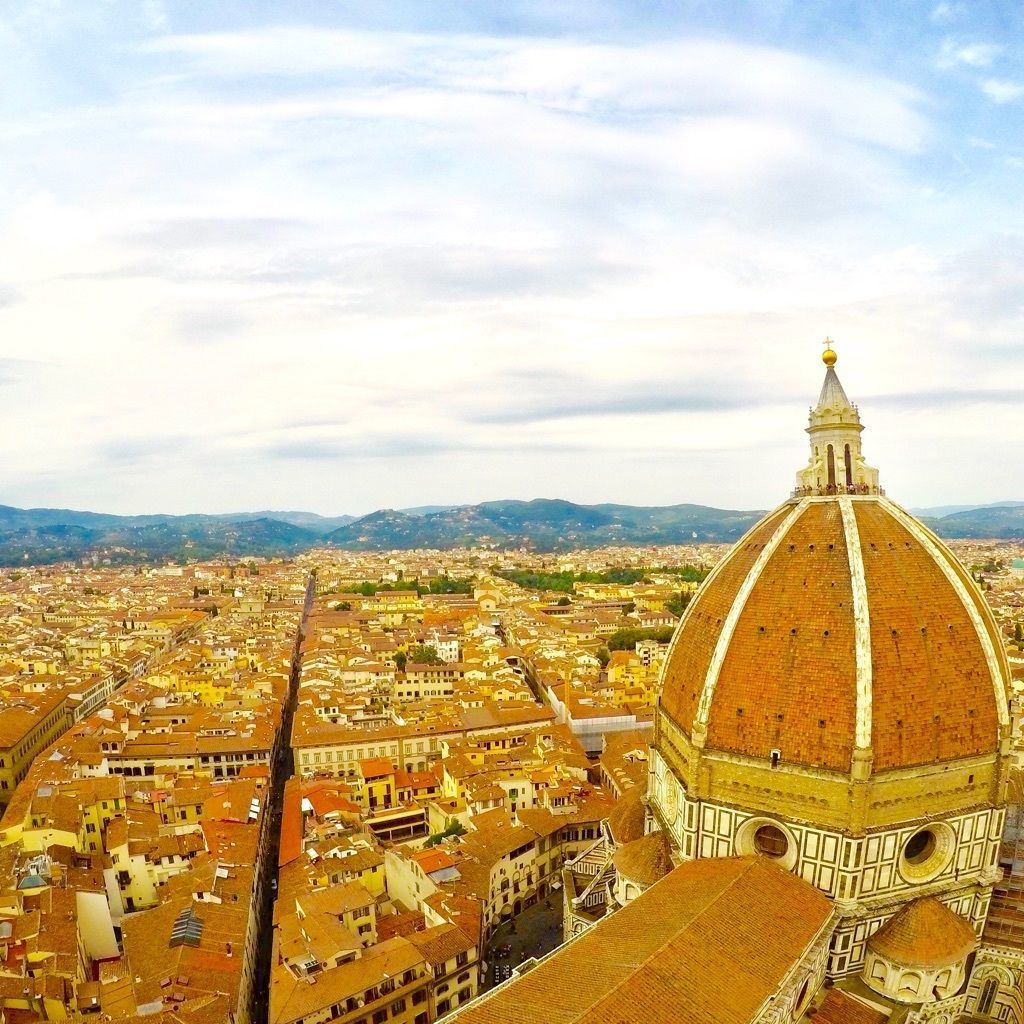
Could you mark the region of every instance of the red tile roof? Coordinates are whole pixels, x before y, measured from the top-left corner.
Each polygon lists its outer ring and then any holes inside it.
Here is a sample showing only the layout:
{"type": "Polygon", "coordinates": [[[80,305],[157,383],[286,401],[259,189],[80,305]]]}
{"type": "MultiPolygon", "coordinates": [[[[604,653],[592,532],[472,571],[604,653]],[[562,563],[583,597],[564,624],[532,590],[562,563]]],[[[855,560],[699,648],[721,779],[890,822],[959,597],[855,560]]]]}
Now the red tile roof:
{"type": "Polygon", "coordinates": [[[456,1024],[513,1024],[542,1020],[549,1024],[649,1024],[653,1021],[684,1021],[688,1024],[750,1024],[810,945],[833,918],[830,901],[810,885],[762,857],[696,860],[680,866],[627,906],[605,918],[516,981],[455,1015],[456,1024]]]}

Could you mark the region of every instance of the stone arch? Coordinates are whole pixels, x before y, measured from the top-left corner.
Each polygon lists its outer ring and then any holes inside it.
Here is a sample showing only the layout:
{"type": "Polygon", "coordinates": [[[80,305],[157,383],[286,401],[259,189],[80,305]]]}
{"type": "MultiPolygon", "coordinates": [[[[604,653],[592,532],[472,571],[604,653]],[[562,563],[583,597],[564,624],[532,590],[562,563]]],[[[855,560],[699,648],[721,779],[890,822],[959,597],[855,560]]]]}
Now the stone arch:
{"type": "Polygon", "coordinates": [[[922,976],[918,972],[912,971],[906,971],[901,974],[898,979],[897,990],[898,997],[903,998],[910,996],[916,996],[920,994],[922,976]]]}

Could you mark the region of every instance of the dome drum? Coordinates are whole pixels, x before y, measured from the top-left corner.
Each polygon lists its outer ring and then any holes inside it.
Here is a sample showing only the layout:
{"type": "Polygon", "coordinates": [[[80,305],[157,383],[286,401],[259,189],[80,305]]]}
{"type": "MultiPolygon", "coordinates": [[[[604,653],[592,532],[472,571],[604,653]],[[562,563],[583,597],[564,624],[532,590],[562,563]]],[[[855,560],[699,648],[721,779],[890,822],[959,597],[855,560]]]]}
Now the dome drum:
{"type": "MultiPolygon", "coordinates": [[[[987,754],[950,762],[858,774],[856,760],[852,773],[828,771],[786,761],[784,756],[773,769],[769,759],[698,747],[677,723],[659,714],[655,735],[659,756],[692,799],[716,802],[755,812],[767,809],[788,819],[861,834],[920,818],[933,818],[993,802],[1002,790],[1001,760],[987,754]]],[[[652,798],[652,809],[662,816],[663,810],[658,801],[652,798]]]]}

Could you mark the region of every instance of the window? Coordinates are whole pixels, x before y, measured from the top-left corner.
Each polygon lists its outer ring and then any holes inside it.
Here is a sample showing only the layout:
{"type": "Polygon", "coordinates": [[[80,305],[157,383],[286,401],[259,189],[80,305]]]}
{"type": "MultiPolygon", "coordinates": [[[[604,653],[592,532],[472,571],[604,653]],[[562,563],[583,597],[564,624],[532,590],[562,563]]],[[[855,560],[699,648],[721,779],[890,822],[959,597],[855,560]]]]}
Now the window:
{"type": "Polygon", "coordinates": [[[391,1016],[399,1016],[406,1008],[406,1003],[404,998],[397,1000],[391,1005],[391,1016]]]}
{"type": "Polygon", "coordinates": [[[918,995],[921,981],[921,976],[914,972],[907,972],[901,976],[899,980],[898,995],[901,997],[912,997],[918,995]]]}
{"type": "Polygon", "coordinates": [[[805,1009],[806,1009],[812,994],[810,986],[811,982],[811,977],[806,977],[802,984],[794,1004],[792,1016],[794,1020],[802,1016],[805,1009]]]}
{"type": "Polygon", "coordinates": [[[898,865],[899,872],[905,881],[913,883],[922,883],[930,881],[946,870],[954,854],[956,842],[955,833],[945,822],[934,822],[912,834],[904,845],[898,865]]]}
{"type": "Polygon", "coordinates": [[[386,1009],[377,1011],[373,1014],[373,1024],[384,1024],[387,1020],[388,1015],[386,1009]]]}
{"type": "Polygon", "coordinates": [[[989,978],[984,981],[977,1007],[977,1012],[982,1015],[990,1015],[995,996],[998,990],[998,981],[994,978],[989,978]]]}
{"type": "Polygon", "coordinates": [[[788,841],[786,835],[777,826],[766,824],[759,827],[754,834],[754,845],[758,852],[773,858],[784,857],[788,849],[788,841]]]}
{"type": "Polygon", "coordinates": [[[919,865],[926,862],[935,850],[936,842],[934,834],[928,830],[923,830],[913,835],[904,848],[904,857],[911,865],[919,865]]]}

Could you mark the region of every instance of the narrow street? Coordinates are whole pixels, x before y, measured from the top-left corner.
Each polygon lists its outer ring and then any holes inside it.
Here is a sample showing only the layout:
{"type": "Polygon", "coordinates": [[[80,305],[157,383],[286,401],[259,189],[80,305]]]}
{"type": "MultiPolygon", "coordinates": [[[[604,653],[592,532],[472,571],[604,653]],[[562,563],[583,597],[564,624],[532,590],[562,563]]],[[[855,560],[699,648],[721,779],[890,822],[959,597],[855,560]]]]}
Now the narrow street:
{"type": "Polygon", "coordinates": [[[285,783],[294,770],[291,742],[291,728],[296,705],[301,664],[301,647],[315,592],[315,571],[310,574],[292,656],[288,692],[282,711],[282,718],[270,775],[270,788],[263,828],[267,830],[261,877],[257,882],[259,922],[258,926],[259,942],[253,986],[251,1016],[254,1024],[267,1024],[273,928],[273,904],[276,895],[281,824],[285,783]]]}

